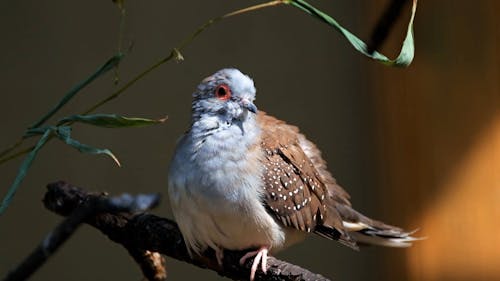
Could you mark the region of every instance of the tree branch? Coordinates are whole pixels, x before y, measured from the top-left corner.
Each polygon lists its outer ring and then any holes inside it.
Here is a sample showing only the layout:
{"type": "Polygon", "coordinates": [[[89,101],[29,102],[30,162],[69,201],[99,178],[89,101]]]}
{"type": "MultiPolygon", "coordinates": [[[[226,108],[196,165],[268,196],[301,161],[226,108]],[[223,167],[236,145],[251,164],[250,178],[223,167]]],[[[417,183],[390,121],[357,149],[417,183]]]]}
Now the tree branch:
{"type": "MultiPolygon", "coordinates": [[[[208,250],[203,255],[191,258],[188,253],[181,234],[176,223],[168,219],[145,213],[118,210],[122,212],[95,212],[90,216],[86,216],[84,222],[98,229],[113,241],[125,247],[134,259],[140,266],[146,278],[157,281],[166,279],[166,271],[163,265],[163,260],[158,253],[172,257],[176,259],[190,263],[199,267],[211,269],[223,276],[236,280],[248,280],[252,259],[243,265],[239,265],[239,260],[246,251],[225,251],[224,256],[223,266],[218,266],[213,250],[208,250]]],[[[47,209],[63,216],[67,216],[74,213],[90,201],[109,201],[107,195],[103,193],[92,193],[64,182],[60,181],[47,185],[48,190],[43,201],[47,209]]],[[[329,280],[324,277],[292,264],[270,257],[268,263],[268,274],[258,271],[256,275],[256,280],[329,280]]],[[[21,280],[19,279],[5,279],[9,280],[21,280]]]]}
{"type": "MultiPolygon", "coordinates": [[[[78,190],[69,188],[58,190],[56,186],[66,187],[70,187],[63,182],[58,182],[48,186],[49,190],[44,199],[44,204],[51,203],[52,207],[64,205],[67,203],[59,200],[63,198],[57,195],[63,190],[67,191],[63,194],[68,198],[78,198],[78,201],[72,201],[73,205],[65,210],[66,219],[47,235],[39,245],[16,269],[8,273],[4,280],[6,281],[21,280],[26,280],[47,261],[50,256],[68,239],[85,220],[103,212],[109,213],[120,212],[134,212],[146,210],[156,206],[159,202],[159,194],[130,196],[132,195],[126,194],[115,197],[107,197],[103,194],[89,194],[85,197],[78,193],[78,190]]],[[[147,257],[134,256],[132,252],[131,254],[141,266],[148,263],[147,257]]]]}

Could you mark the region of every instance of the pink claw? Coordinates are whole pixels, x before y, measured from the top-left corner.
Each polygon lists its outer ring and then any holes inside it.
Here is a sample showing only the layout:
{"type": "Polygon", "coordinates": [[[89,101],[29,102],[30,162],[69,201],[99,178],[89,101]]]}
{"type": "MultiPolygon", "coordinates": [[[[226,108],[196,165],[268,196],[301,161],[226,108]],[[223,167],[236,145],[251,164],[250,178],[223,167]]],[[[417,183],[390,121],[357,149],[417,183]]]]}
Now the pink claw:
{"type": "Polygon", "coordinates": [[[224,254],[223,249],[219,248],[215,250],[216,260],[217,258],[218,265],[222,267],[223,265],[223,260],[224,254]]]}
{"type": "Polygon", "coordinates": [[[260,262],[261,264],[261,268],[264,273],[268,272],[267,271],[267,264],[268,252],[269,250],[267,246],[263,246],[258,250],[249,252],[244,255],[240,260],[240,264],[243,265],[248,258],[255,256],[251,269],[250,277],[250,281],[254,281],[256,271],[259,264],[260,262]]]}

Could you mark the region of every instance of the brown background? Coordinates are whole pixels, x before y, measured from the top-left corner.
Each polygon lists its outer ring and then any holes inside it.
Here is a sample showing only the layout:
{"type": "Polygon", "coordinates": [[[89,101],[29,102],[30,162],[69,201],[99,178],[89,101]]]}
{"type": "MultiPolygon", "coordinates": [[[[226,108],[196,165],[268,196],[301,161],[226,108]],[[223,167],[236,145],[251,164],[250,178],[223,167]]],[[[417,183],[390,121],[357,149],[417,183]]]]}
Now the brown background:
{"type": "MultiPolygon", "coordinates": [[[[357,53],[329,27],[291,7],[273,8],[227,20],[205,32],[184,53],[184,63],[164,65],[128,90],[121,98],[103,107],[99,112],[148,117],[170,116],[167,124],[147,128],[111,130],[75,125],[74,136],[85,143],[112,149],[124,165],[119,170],[107,157],[83,155],[56,141],[51,142],[39,155],[11,206],[0,219],[0,277],[22,259],[62,219],[45,210],[40,203],[46,183],[61,179],[96,190],[106,190],[114,194],[125,192],[161,192],[166,196],[166,170],[175,141],[189,124],[191,93],[202,78],[223,67],[237,67],[254,78],[258,91],[258,108],[301,127],[302,131],[321,148],[333,174],[352,195],[354,205],[366,214],[409,229],[420,227],[419,235],[430,237],[409,249],[364,248],[361,252],[355,252],[339,244],[315,237],[282,253],[279,257],[338,280],[500,280],[500,119],[498,1],[421,1],[415,23],[417,52],[414,63],[407,69],[388,68],[368,60],[357,53]]],[[[0,148],[8,147],[35,120],[55,104],[65,91],[91,73],[115,52],[118,39],[119,13],[111,1],[1,1],[0,6],[0,116],[2,120],[0,148]]],[[[254,3],[250,1],[220,1],[127,1],[126,42],[134,41],[133,51],[121,64],[119,74],[122,81],[126,81],[170,51],[183,37],[209,18],[254,3]]],[[[140,272],[126,252],[93,229],[84,225],[31,280],[140,280],[140,272]]],[[[386,1],[312,1],[363,38],[367,38],[386,1]]],[[[110,73],[86,89],[61,112],[60,117],[79,112],[115,89],[110,73]]],[[[168,259],[170,280],[196,279],[218,280],[217,274],[168,259]]],[[[19,159],[0,167],[0,190],[3,195],[13,179],[20,163],[19,159]]],[[[382,51],[394,56],[403,37],[406,14],[382,51]]],[[[166,197],[155,213],[172,217],[166,197]]]]}

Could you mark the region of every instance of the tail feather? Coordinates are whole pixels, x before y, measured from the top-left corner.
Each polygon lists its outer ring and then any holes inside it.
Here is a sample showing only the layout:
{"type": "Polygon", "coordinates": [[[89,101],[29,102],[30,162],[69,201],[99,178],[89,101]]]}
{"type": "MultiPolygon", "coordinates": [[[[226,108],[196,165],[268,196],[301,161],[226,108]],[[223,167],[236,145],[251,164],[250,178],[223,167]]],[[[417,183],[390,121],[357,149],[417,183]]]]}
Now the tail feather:
{"type": "Polygon", "coordinates": [[[408,247],[412,245],[412,242],[424,239],[426,238],[415,237],[411,236],[418,230],[408,232],[398,227],[392,226],[376,220],[371,219],[356,211],[349,206],[340,204],[335,207],[342,218],[344,229],[348,234],[356,243],[361,244],[375,245],[391,247],[408,247]]]}
{"type": "Polygon", "coordinates": [[[375,245],[389,247],[393,247],[404,248],[412,246],[412,242],[423,239],[424,238],[418,238],[410,236],[392,237],[373,235],[368,235],[362,232],[352,232],[350,234],[353,239],[357,241],[358,244],[375,245]]]}
{"type": "Polygon", "coordinates": [[[355,231],[351,231],[350,226],[354,223],[347,223],[346,229],[353,240],[354,240],[359,244],[376,245],[380,246],[393,247],[397,247],[401,248],[410,247],[414,241],[425,239],[425,238],[416,237],[410,236],[416,231],[406,232],[402,231],[402,232],[395,231],[393,230],[379,229],[368,226],[366,228],[358,230],[358,226],[355,231]]]}

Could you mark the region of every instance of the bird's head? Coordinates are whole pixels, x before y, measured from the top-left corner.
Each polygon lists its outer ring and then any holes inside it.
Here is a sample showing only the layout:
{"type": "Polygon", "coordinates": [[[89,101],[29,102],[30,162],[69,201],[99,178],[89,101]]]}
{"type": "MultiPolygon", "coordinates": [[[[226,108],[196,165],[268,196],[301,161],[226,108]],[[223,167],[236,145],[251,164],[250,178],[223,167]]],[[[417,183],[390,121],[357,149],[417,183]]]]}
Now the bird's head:
{"type": "Polygon", "coordinates": [[[193,95],[193,117],[195,120],[201,118],[216,118],[220,122],[234,123],[234,121],[244,121],[248,116],[256,113],[257,109],[254,103],[256,90],[252,79],[238,70],[233,68],[227,68],[218,71],[212,75],[204,79],[199,85],[196,92],[193,95]]]}

